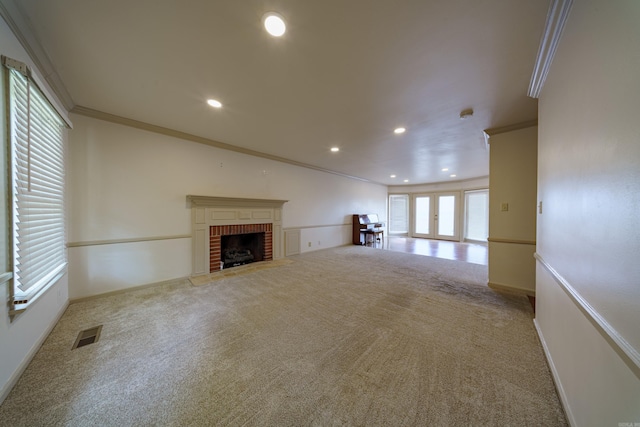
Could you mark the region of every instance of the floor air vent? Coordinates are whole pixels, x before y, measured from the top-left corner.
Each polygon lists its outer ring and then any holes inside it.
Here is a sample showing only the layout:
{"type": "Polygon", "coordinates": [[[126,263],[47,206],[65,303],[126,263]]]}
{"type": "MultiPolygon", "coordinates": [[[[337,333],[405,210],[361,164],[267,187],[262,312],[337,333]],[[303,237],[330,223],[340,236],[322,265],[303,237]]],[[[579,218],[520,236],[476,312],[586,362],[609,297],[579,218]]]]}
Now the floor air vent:
{"type": "Polygon", "coordinates": [[[98,341],[102,327],[102,325],[95,327],[80,332],[77,337],[75,342],[71,350],[87,345],[92,344],[98,341]]]}

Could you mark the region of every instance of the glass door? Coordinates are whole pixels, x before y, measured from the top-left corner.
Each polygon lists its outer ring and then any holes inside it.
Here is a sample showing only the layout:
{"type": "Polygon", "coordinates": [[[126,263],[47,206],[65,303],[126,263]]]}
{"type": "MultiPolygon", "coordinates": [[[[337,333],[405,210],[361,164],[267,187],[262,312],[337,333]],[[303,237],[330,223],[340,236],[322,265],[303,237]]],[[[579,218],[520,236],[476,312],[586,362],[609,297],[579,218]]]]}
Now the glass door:
{"type": "Polygon", "coordinates": [[[435,235],[435,239],[452,240],[459,241],[459,197],[458,193],[442,193],[436,195],[436,217],[435,217],[437,229],[435,235]]]}
{"type": "Polygon", "coordinates": [[[449,193],[421,194],[414,195],[413,200],[413,224],[412,237],[427,238],[458,241],[460,236],[459,228],[459,193],[455,192],[449,193]]]}
{"type": "Polygon", "coordinates": [[[414,195],[414,218],[413,237],[430,238],[434,238],[434,229],[435,219],[433,205],[433,195],[414,195]]]}

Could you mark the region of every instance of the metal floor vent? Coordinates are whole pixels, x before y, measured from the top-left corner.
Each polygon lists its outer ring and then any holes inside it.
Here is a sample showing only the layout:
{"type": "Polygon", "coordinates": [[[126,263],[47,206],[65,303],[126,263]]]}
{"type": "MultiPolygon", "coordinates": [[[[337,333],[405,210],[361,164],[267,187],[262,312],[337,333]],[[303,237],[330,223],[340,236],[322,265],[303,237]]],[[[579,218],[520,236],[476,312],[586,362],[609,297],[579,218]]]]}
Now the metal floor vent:
{"type": "Polygon", "coordinates": [[[97,326],[80,332],[77,337],[75,342],[71,350],[87,345],[92,344],[98,341],[102,327],[102,325],[97,326]]]}

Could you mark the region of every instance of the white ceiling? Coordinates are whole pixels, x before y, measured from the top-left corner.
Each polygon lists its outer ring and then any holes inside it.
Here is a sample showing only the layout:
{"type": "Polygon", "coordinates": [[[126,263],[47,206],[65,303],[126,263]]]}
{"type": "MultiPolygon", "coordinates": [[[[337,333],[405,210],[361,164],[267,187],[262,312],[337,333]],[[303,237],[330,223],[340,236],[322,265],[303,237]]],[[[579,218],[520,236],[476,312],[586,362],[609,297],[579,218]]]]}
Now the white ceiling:
{"type": "Polygon", "coordinates": [[[537,101],[526,95],[548,7],[548,1],[532,0],[172,0],[21,0],[18,5],[75,105],[109,113],[387,185],[399,185],[407,178],[411,184],[467,179],[488,175],[488,154],[481,131],[537,119],[537,101]],[[262,29],[261,18],[268,11],[277,11],[288,21],[287,33],[281,38],[272,38],[262,29]],[[225,106],[219,111],[206,105],[207,98],[219,99],[225,106]],[[474,116],[460,121],[460,111],[472,107],[474,116]],[[392,133],[398,125],[408,128],[403,136],[392,133]],[[340,153],[330,153],[331,146],[339,146],[340,153]]]}

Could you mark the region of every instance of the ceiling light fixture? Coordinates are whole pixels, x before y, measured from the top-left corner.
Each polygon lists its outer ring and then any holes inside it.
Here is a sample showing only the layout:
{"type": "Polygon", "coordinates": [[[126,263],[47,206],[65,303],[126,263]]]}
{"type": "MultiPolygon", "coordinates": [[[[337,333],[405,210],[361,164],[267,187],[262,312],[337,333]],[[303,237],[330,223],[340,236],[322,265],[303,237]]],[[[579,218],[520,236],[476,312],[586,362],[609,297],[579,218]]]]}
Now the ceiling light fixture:
{"type": "Polygon", "coordinates": [[[395,135],[396,134],[401,134],[405,132],[406,130],[407,129],[403,127],[399,127],[394,130],[395,135]]]}
{"type": "Polygon", "coordinates": [[[286,25],[283,18],[280,14],[273,12],[267,12],[263,17],[263,23],[266,30],[269,34],[275,37],[279,37],[283,35],[286,31],[286,25]]]}
{"type": "Polygon", "coordinates": [[[409,181],[410,180],[406,179],[402,182],[408,183],[409,181]]]}
{"type": "Polygon", "coordinates": [[[209,99],[206,103],[215,108],[220,108],[222,107],[222,103],[217,100],[213,99],[209,99]]]}
{"type": "Polygon", "coordinates": [[[337,147],[333,147],[329,150],[332,152],[338,152],[341,150],[337,147]]]}
{"type": "Polygon", "coordinates": [[[394,174],[390,175],[390,178],[396,178],[396,176],[397,175],[394,174]]]}
{"type": "Polygon", "coordinates": [[[460,119],[463,120],[469,117],[473,116],[473,109],[467,109],[460,112],[460,119]]]}
{"type": "Polygon", "coordinates": [[[451,178],[458,176],[455,174],[451,174],[450,177],[453,177],[451,178]]]}
{"type": "Polygon", "coordinates": [[[449,168],[443,168],[442,171],[445,172],[449,170],[449,168]]]}

